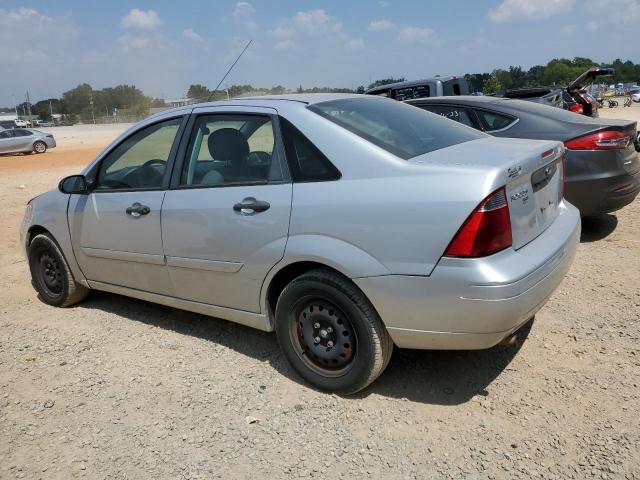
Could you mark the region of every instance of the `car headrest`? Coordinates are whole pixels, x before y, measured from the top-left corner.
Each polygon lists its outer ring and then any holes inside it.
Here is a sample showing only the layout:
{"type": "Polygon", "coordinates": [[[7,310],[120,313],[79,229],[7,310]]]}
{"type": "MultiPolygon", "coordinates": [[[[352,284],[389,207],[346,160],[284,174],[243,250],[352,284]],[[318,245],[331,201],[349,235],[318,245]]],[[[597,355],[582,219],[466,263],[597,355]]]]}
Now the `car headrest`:
{"type": "Polygon", "coordinates": [[[250,151],[249,145],[243,134],[238,130],[231,128],[222,128],[211,133],[208,138],[208,147],[211,157],[216,160],[227,161],[234,165],[242,164],[246,159],[250,151]]]}

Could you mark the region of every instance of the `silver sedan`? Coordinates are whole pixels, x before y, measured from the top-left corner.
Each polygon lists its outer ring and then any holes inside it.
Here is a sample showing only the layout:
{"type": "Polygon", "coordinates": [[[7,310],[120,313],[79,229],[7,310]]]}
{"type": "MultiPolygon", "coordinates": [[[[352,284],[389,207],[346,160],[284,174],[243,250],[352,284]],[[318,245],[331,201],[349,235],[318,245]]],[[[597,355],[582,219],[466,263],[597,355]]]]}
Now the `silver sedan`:
{"type": "Polygon", "coordinates": [[[14,129],[0,130],[0,154],[21,153],[45,153],[47,149],[56,147],[56,143],[53,135],[36,130],[19,128],[14,129]]]}
{"type": "Polygon", "coordinates": [[[580,237],[579,211],[563,200],[564,148],[560,142],[495,138],[404,103],[372,96],[318,94],[251,98],[183,107],[153,116],[134,126],[109,146],[79,175],[67,176],[56,189],[30,200],[20,232],[36,289],[45,303],[65,308],[84,299],[90,289],[107,291],[228,320],[266,331],[275,331],[286,358],[303,378],[318,388],[353,394],[375,380],[387,366],[394,347],[426,349],[486,349],[513,335],[541,309],[569,269],[580,237]]]}

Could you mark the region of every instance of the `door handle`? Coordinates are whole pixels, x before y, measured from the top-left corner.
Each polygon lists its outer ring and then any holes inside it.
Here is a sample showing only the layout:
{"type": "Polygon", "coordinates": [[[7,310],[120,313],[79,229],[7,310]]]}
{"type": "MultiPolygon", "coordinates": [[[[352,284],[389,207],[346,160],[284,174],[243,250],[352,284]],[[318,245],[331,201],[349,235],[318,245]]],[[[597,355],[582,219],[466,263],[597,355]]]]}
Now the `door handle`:
{"type": "Polygon", "coordinates": [[[261,201],[257,200],[253,197],[247,197],[240,202],[235,204],[233,207],[234,211],[246,215],[252,215],[256,213],[264,212],[270,208],[270,204],[265,201],[261,201]]]}
{"type": "Polygon", "coordinates": [[[136,202],[126,209],[126,214],[127,214],[135,218],[138,218],[143,215],[146,215],[151,212],[149,207],[136,202]]]}

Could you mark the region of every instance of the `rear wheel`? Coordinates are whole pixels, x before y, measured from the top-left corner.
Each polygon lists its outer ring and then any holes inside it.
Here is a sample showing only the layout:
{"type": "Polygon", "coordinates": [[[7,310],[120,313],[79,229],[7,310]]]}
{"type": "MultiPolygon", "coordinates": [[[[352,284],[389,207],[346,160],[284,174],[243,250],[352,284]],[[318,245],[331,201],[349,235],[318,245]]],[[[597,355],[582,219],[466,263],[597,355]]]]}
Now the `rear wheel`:
{"type": "Polygon", "coordinates": [[[379,376],[387,365],[393,351],[393,343],[376,311],[359,289],[351,282],[338,274],[327,270],[314,270],[298,277],[285,287],[278,300],[276,311],[276,332],[283,352],[296,371],[307,381],[320,389],[350,394],[365,388],[379,376]]]}
{"type": "Polygon", "coordinates": [[[45,153],[47,149],[47,144],[41,141],[36,141],[33,145],[33,151],[36,153],[45,153]]]}
{"type": "Polygon", "coordinates": [[[29,246],[28,256],[32,279],[32,284],[44,302],[52,306],[67,307],[79,302],[87,296],[89,289],[76,282],[66,261],[59,247],[49,234],[39,234],[33,238],[29,246]]]}

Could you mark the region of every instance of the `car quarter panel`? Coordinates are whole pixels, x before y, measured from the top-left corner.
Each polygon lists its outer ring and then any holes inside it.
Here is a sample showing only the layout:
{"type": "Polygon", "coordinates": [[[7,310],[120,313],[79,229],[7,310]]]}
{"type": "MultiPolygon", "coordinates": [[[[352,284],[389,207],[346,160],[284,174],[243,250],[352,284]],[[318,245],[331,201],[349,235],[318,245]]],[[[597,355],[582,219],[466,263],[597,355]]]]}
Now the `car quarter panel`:
{"type": "Polygon", "coordinates": [[[545,232],[524,247],[516,251],[510,248],[488,257],[475,259],[460,259],[444,257],[429,277],[393,275],[355,279],[355,281],[377,309],[396,345],[407,348],[448,349],[487,348],[493,346],[528,320],[539,310],[562,280],[571,265],[580,238],[580,219],[578,211],[572,205],[563,202],[557,219],[545,232]]]}
{"type": "Polygon", "coordinates": [[[33,227],[41,227],[49,231],[59,245],[76,280],[85,286],[89,285],[77,262],[73,251],[67,217],[67,211],[69,196],[56,189],[47,192],[37,197],[31,201],[30,207],[27,207],[29,212],[24,218],[20,232],[21,242],[27,252],[29,237],[28,232],[33,227]]]}

